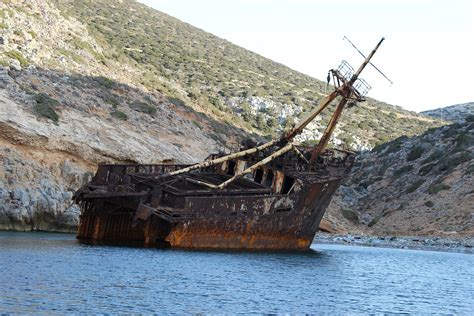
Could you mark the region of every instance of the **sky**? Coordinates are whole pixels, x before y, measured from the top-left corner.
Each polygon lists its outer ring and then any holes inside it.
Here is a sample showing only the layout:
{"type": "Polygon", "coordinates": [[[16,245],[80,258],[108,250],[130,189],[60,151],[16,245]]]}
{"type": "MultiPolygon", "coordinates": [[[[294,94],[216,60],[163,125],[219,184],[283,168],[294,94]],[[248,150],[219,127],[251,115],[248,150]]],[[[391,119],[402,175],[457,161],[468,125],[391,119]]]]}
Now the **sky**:
{"type": "Polygon", "coordinates": [[[337,67],[342,60],[348,61],[356,70],[364,58],[342,37],[346,36],[367,56],[382,36],[387,38],[371,61],[393,81],[393,86],[370,66],[360,75],[373,87],[368,96],[417,112],[430,109],[474,101],[474,1],[452,0],[312,0],[139,0],[147,5],[247,49],[321,80],[325,80],[328,70],[337,67]]]}

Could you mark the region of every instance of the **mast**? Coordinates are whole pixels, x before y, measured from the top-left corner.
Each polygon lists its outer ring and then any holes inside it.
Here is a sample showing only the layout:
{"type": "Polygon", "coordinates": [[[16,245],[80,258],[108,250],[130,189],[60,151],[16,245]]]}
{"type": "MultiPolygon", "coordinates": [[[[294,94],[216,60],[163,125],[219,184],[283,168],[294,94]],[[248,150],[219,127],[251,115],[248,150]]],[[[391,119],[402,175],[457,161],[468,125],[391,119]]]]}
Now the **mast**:
{"type": "Polygon", "coordinates": [[[316,148],[312,152],[310,162],[314,162],[320,154],[326,147],[335,128],[345,106],[350,99],[361,100],[362,96],[361,92],[354,88],[354,85],[361,73],[374,55],[385,38],[383,36],[382,38],[360,66],[358,70],[353,75],[348,82],[345,76],[338,70],[331,70],[330,72],[337,78],[338,82],[343,82],[343,85],[336,89],[337,95],[342,96],[342,97],[325,130],[316,148]]]}
{"type": "Polygon", "coordinates": [[[323,100],[316,109],[310,112],[308,116],[290,130],[286,132],[278,139],[272,140],[259,146],[234,153],[211,160],[206,161],[178,170],[160,175],[155,178],[158,179],[190,172],[194,170],[209,167],[232,159],[239,158],[256,153],[271,147],[276,147],[274,151],[270,155],[227,180],[219,185],[215,185],[206,183],[201,183],[211,188],[222,189],[232,182],[242,177],[246,174],[252,172],[257,168],[268,163],[274,159],[293,149],[298,155],[302,155],[292,142],[294,138],[302,132],[306,126],[314,120],[314,118],[327,108],[329,104],[338,97],[342,97],[325,130],[318,145],[313,149],[309,163],[313,163],[326,147],[335,128],[345,106],[349,100],[359,101],[363,100],[363,97],[370,87],[364,80],[358,78],[384,40],[383,36],[382,38],[360,66],[355,73],[349,65],[343,61],[338,69],[331,69],[330,72],[337,88],[323,100]]]}

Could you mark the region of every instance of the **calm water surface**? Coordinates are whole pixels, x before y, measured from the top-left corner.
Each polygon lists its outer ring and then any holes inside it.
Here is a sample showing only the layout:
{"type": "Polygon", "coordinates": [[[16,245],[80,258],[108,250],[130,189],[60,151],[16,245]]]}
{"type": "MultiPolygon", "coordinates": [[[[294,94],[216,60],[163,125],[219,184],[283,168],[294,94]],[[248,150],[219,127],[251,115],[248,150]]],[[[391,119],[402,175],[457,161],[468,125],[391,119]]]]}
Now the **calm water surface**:
{"type": "Polygon", "coordinates": [[[469,254],[313,244],[311,251],[304,253],[256,253],[188,251],[86,246],[77,243],[73,235],[61,234],[0,232],[0,312],[25,313],[138,313],[180,314],[199,313],[317,313],[321,312],[352,313],[376,313],[393,312],[474,314],[473,282],[474,256],[469,254]]]}

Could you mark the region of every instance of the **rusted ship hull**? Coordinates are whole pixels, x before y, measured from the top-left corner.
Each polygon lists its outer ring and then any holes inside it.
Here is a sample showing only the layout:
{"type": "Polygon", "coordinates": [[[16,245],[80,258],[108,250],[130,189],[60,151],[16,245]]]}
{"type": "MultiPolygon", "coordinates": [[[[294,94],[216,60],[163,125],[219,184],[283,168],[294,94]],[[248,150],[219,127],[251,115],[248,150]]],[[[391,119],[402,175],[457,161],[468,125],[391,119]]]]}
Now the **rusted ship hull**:
{"type": "MultiPolygon", "coordinates": [[[[212,249],[232,249],[303,250],[309,248],[325,210],[342,177],[350,167],[353,160],[345,158],[341,166],[333,167],[329,172],[325,163],[325,174],[322,178],[318,176],[322,171],[312,172],[313,180],[296,184],[296,176],[268,167],[260,169],[253,174],[251,178],[241,180],[239,189],[220,192],[202,190],[190,177],[175,179],[172,186],[166,186],[149,179],[163,173],[167,169],[176,170],[184,166],[162,165],[149,166],[150,172],[140,172],[139,167],[106,165],[100,166],[92,185],[87,186],[75,197],[81,205],[82,212],[77,237],[82,242],[104,244],[132,244],[153,247],[191,248],[212,249]],[[126,190],[126,185],[114,184],[127,182],[130,177],[142,182],[140,189],[135,182],[133,191],[126,190]]],[[[196,174],[193,178],[208,179],[215,177],[225,180],[238,170],[240,162],[218,166],[209,172],[196,174]]]]}
{"type": "Polygon", "coordinates": [[[328,74],[328,84],[332,76],[335,90],[293,128],[285,132],[280,138],[255,146],[245,147],[236,153],[211,155],[204,162],[190,166],[170,165],[100,165],[94,179],[75,194],[74,199],[81,207],[81,212],[78,240],[95,243],[134,243],[146,246],[165,246],[182,248],[302,250],[309,248],[325,210],[340,182],[350,171],[355,158],[353,153],[339,150],[328,150],[327,145],[346,104],[354,105],[356,101],[361,101],[370,87],[364,80],[358,78],[384,39],[382,38],[355,73],[349,64],[343,61],[338,69],[331,69],[328,74]],[[292,140],[339,96],[339,102],[317,146],[313,148],[298,147],[292,140]]]}

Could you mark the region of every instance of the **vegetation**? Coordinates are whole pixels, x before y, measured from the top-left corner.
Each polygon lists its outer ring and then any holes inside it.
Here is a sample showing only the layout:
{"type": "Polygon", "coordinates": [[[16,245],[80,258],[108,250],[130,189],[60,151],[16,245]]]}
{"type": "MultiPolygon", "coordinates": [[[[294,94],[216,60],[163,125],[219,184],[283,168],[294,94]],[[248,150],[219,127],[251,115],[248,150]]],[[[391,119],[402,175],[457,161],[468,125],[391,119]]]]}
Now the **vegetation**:
{"type": "Polygon", "coordinates": [[[424,205],[431,208],[432,206],[433,208],[434,204],[431,200],[429,200],[425,202],[424,205]]]}
{"type": "Polygon", "coordinates": [[[108,97],[105,100],[106,103],[112,105],[114,107],[115,107],[120,104],[121,100],[119,97],[112,95],[108,97]]]}
{"type": "MultiPolygon", "coordinates": [[[[91,45],[74,36],[69,41],[73,47],[91,53],[98,59],[110,60],[136,68],[142,73],[138,81],[150,90],[159,91],[168,96],[170,102],[179,106],[189,105],[210,111],[222,121],[230,121],[234,124],[247,127],[253,126],[265,133],[274,133],[284,127],[288,128],[305,113],[316,106],[326,91],[326,83],[297,72],[166,15],[131,0],[117,1],[110,0],[96,1],[80,1],[68,2],[53,0],[66,16],[73,16],[88,26],[91,33],[104,49],[104,55],[99,54],[91,45]],[[273,113],[255,113],[256,108],[251,108],[252,97],[274,105],[273,113]],[[282,109],[289,107],[298,110],[293,117],[283,117],[282,109]]],[[[352,134],[360,135],[372,144],[381,143],[402,135],[411,135],[423,132],[431,123],[408,114],[400,108],[369,99],[363,105],[348,109],[341,127],[345,143],[352,143],[352,134]],[[405,118],[397,121],[398,113],[404,113],[405,118]]],[[[323,119],[323,124],[329,120],[327,114],[323,119]]],[[[332,105],[329,110],[335,110],[332,105]]]]}
{"type": "Polygon", "coordinates": [[[28,65],[29,64],[27,59],[19,52],[15,50],[11,50],[11,51],[4,52],[6,56],[19,61],[21,66],[23,67],[27,67],[28,65]]]}
{"type": "Polygon", "coordinates": [[[111,116],[120,120],[126,121],[128,118],[128,117],[125,113],[118,110],[113,110],[115,111],[111,112],[111,116]]]}
{"type": "Polygon", "coordinates": [[[423,176],[428,174],[429,173],[430,173],[434,166],[435,168],[436,164],[432,163],[434,164],[428,164],[423,166],[419,169],[418,174],[423,176]]]}
{"type": "Polygon", "coordinates": [[[94,78],[95,81],[104,87],[108,89],[112,89],[115,85],[115,82],[112,80],[106,77],[103,76],[99,76],[94,78]]]}
{"type": "Polygon", "coordinates": [[[465,172],[465,175],[469,175],[474,173],[474,165],[469,165],[465,172]]]}
{"type": "Polygon", "coordinates": [[[147,113],[148,114],[153,116],[156,112],[157,111],[156,108],[146,103],[137,101],[133,103],[129,106],[133,109],[139,112],[147,113]]]}
{"type": "Polygon", "coordinates": [[[59,119],[59,115],[56,113],[55,109],[59,104],[59,102],[48,95],[44,93],[39,93],[34,96],[34,100],[36,101],[34,108],[35,113],[40,116],[47,118],[51,120],[55,123],[57,123],[59,119]]]}
{"type": "Polygon", "coordinates": [[[428,193],[432,195],[436,194],[441,191],[445,190],[449,190],[451,188],[449,185],[442,183],[433,183],[428,189],[428,193]]]}
{"type": "Polygon", "coordinates": [[[413,161],[421,157],[422,154],[424,150],[423,149],[421,146],[416,146],[411,149],[412,150],[408,153],[407,157],[407,161],[413,161]]]}
{"type": "Polygon", "coordinates": [[[443,152],[439,150],[434,150],[432,154],[421,162],[421,164],[426,164],[431,162],[435,160],[437,160],[443,156],[443,152]]]}
{"type": "Polygon", "coordinates": [[[404,135],[392,141],[375,146],[373,149],[374,152],[380,152],[386,149],[387,149],[384,154],[388,154],[396,152],[400,150],[402,146],[402,145],[408,138],[408,137],[404,135]]]}
{"type": "Polygon", "coordinates": [[[406,165],[394,171],[394,177],[395,179],[400,177],[401,175],[410,171],[413,170],[413,165],[406,165]]]}
{"type": "Polygon", "coordinates": [[[417,190],[426,180],[424,179],[419,179],[414,182],[406,189],[406,193],[408,194],[413,192],[417,190]]]}
{"type": "Polygon", "coordinates": [[[359,217],[357,213],[356,212],[349,209],[342,209],[342,213],[343,217],[349,220],[350,221],[355,222],[359,222],[359,217]]]}
{"type": "Polygon", "coordinates": [[[383,212],[382,214],[380,214],[376,216],[368,223],[368,227],[372,227],[372,226],[376,225],[383,216],[383,212]]]}
{"type": "Polygon", "coordinates": [[[459,165],[462,163],[470,161],[472,157],[471,153],[467,151],[463,151],[463,152],[453,154],[449,156],[450,157],[445,159],[439,164],[438,169],[441,171],[445,172],[449,172],[454,169],[459,165]]]}

